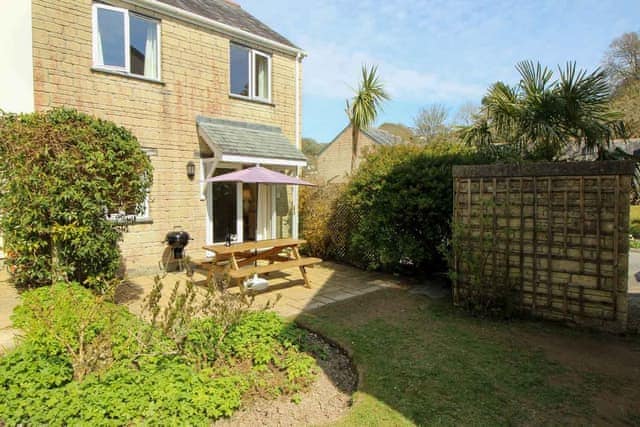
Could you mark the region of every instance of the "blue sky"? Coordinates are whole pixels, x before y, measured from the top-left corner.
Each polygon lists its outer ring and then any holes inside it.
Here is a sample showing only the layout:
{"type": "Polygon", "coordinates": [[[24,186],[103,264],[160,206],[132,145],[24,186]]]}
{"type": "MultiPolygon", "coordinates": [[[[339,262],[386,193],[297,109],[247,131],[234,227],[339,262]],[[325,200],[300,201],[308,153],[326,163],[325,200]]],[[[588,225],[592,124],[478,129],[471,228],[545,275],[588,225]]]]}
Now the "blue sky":
{"type": "Polygon", "coordinates": [[[329,141],[346,125],[345,100],[357,84],[361,63],[378,64],[380,74],[393,98],[386,104],[377,124],[387,121],[410,125],[420,108],[435,103],[445,104],[453,116],[459,106],[470,101],[478,104],[488,85],[500,79],[514,84],[518,78],[513,66],[519,61],[532,58],[552,67],[570,60],[577,61],[578,66],[591,70],[598,66],[611,40],[625,32],[640,31],[640,0],[546,0],[524,1],[438,0],[434,1],[412,0],[302,0],[236,0],[247,10],[308,52],[309,57],[304,60],[303,135],[325,143],[329,141]]]}

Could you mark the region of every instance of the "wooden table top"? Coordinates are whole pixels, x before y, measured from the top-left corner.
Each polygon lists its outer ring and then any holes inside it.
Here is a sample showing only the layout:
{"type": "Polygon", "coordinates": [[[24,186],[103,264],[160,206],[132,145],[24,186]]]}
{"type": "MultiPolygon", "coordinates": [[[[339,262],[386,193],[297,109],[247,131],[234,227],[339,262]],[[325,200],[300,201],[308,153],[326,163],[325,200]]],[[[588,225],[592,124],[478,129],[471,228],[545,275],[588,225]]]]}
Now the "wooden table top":
{"type": "Polygon", "coordinates": [[[268,239],[270,240],[253,241],[234,244],[227,246],[223,244],[211,245],[202,246],[204,250],[215,252],[217,254],[230,254],[234,253],[260,249],[264,249],[278,247],[291,247],[300,245],[306,243],[306,240],[300,239],[268,239]]]}

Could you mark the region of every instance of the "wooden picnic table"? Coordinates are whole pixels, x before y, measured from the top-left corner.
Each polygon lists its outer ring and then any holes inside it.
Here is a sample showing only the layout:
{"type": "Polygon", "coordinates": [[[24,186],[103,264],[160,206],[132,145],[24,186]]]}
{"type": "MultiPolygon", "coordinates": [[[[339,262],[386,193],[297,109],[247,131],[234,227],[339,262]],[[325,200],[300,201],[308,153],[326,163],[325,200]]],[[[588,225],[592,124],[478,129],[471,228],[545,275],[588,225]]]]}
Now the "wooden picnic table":
{"type": "Polygon", "coordinates": [[[208,279],[212,278],[216,271],[228,273],[231,278],[239,281],[241,286],[242,279],[257,274],[265,274],[297,267],[301,273],[306,287],[311,288],[305,268],[323,262],[321,258],[302,257],[299,252],[299,246],[307,241],[300,239],[271,239],[233,244],[229,246],[223,244],[203,246],[204,249],[215,254],[215,259],[210,263],[208,279]],[[258,261],[268,261],[269,265],[258,265],[258,261]]]}

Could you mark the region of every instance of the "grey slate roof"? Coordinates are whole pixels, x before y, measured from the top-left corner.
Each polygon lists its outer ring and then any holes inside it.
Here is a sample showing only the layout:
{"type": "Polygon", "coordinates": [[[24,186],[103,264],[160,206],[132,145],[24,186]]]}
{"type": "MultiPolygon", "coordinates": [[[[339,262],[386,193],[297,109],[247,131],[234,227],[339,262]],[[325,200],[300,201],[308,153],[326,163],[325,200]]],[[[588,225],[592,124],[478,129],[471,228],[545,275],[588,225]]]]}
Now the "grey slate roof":
{"type": "Polygon", "coordinates": [[[401,138],[398,137],[384,130],[375,128],[369,128],[362,131],[375,142],[382,145],[392,145],[401,142],[401,138]]]}
{"type": "Polygon", "coordinates": [[[228,154],[257,157],[307,161],[305,155],[301,152],[289,141],[278,127],[198,116],[196,120],[199,129],[211,143],[215,144],[224,154],[228,154]]]}
{"type": "MultiPolygon", "coordinates": [[[[375,142],[381,145],[391,145],[402,142],[401,138],[390,133],[384,130],[375,128],[368,128],[368,129],[361,131],[365,134],[375,142]]],[[[350,129],[351,125],[349,123],[345,128],[336,135],[333,140],[328,143],[324,144],[324,146],[318,154],[319,155],[325,151],[346,131],[350,129]]]]}
{"type": "Polygon", "coordinates": [[[236,4],[227,0],[160,0],[161,2],[201,16],[209,19],[241,29],[248,32],[291,47],[298,48],[283,36],[273,30],[236,4]]]}

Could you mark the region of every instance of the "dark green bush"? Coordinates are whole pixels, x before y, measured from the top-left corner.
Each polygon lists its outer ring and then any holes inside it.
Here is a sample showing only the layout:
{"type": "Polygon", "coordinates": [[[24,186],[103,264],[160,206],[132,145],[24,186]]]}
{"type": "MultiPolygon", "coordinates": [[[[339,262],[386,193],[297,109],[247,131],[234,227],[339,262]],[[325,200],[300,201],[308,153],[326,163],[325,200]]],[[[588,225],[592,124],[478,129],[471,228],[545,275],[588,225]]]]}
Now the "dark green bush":
{"type": "Polygon", "coordinates": [[[466,146],[450,142],[425,145],[407,144],[379,148],[368,156],[346,187],[332,197],[325,197],[322,190],[309,190],[315,192],[306,196],[306,206],[301,210],[305,226],[303,230],[305,239],[311,230],[308,252],[328,256],[366,268],[405,272],[442,270],[447,266],[439,248],[443,241],[449,238],[453,193],[452,166],[479,163],[487,159],[466,146]],[[305,213],[322,212],[321,218],[307,217],[305,213]]]}
{"type": "Polygon", "coordinates": [[[151,181],[151,164],[135,137],[127,130],[112,123],[68,109],[54,109],[49,111],[21,115],[5,114],[0,116],[0,223],[3,233],[8,265],[18,285],[32,287],[47,285],[60,280],[76,281],[92,287],[102,286],[116,275],[119,264],[118,242],[122,230],[106,218],[106,212],[122,211],[143,201],[151,181]]]}

